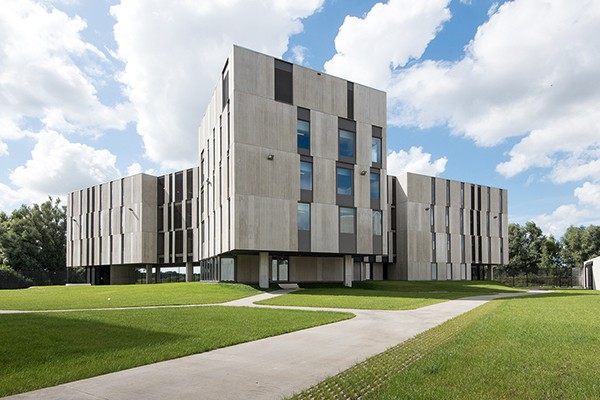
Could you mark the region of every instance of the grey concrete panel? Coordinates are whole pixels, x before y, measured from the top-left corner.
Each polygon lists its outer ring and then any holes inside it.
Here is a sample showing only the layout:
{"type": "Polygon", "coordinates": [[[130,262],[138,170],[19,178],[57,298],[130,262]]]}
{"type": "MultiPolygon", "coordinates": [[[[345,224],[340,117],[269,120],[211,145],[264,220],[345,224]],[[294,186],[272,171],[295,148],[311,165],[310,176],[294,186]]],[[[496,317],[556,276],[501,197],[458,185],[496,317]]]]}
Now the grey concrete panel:
{"type": "Polygon", "coordinates": [[[337,160],[338,156],[338,119],[336,115],[327,114],[315,111],[311,111],[311,154],[315,157],[325,158],[331,160],[337,160]]]}
{"type": "Polygon", "coordinates": [[[334,160],[324,159],[325,158],[313,157],[313,201],[316,203],[321,203],[333,205],[336,205],[336,164],[334,160]]]}
{"type": "Polygon", "coordinates": [[[338,241],[339,231],[338,221],[339,217],[338,208],[336,205],[327,204],[313,203],[311,209],[311,248],[313,252],[319,252],[338,253],[339,245],[338,241]]]}
{"type": "MultiPolygon", "coordinates": [[[[275,84],[274,64],[272,58],[256,52],[236,46],[234,46],[233,53],[233,60],[230,58],[228,67],[230,71],[230,87],[233,86],[234,90],[272,99],[275,92],[274,84],[275,84]],[[231,80],[233,76],[233,83],[231,80]]],[[[218,89],[214,94],[219,97],[217,103],[221,104],[221,85],[219,82],[218,89]]]]}
{"type": "Polygon", "coordinates": [[[343,281],[344,277],[344,262],[342,257],[319,257],[318,262],[321,266],[321,280],[328,282],[339,282],[343,281]]]}
{"type": "Polygon", "coordinates": [[[346,116],[347,100],[347,82],[343,79],[295,65],[293,73],[294,95],[294,104],[306,108],[338,116],[346,116]]]}
{"type": "Polygon", "coordinates": [[[372,254],[373,252],[372,237],[373,239],[372,218],[372,210],[369,208],[357,208],[356,211],[357,224],[356,222],[357,229],[357,233],[356,254],[372,254]]]}

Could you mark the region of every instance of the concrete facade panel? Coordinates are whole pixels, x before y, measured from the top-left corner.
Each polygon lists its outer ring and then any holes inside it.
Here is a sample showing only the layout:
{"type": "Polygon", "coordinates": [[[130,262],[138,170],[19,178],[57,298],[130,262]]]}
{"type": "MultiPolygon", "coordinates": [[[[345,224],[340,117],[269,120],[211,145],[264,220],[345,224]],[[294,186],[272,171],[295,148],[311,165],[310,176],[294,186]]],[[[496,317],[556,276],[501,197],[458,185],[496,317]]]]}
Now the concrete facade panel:
{"type": "Polygon", "coordinates": [[[338,253],[339,245],[338,236],[339,238],[339,214],[337,205],[313,203],[311,211],[311,242],[311,250],[314,252],[338,253]]]}

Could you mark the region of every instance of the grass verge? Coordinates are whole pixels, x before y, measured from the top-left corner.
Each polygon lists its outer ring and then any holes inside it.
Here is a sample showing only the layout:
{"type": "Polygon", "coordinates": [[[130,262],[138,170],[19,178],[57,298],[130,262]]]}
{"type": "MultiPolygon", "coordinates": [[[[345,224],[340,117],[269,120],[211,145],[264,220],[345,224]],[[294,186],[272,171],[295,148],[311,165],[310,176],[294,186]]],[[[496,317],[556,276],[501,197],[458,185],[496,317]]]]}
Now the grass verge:
{"type": "Polygon", "coordinates": [[[600,337],[600,321],[597,317],[600,306],[600,294],[584,291],[566,291],[542,295],[496,300],[443,324],[320,383],[306,391],[296,395],[294,399],[337,399],[341,398],[364,399],[527,399],[545,398],[558,399],[583,399],[596,398],[600,388],[597,372],[600,368],[600,337]]]}
{"type": "Polygon", "coordinates": [[[155,285],[109,285],[87,286],[44,286],[15,290],[0,290],[0,309],[11,310],[56,310],[98,308],[109,308],[131,306],[173,305],[194,304],[216,304],[254,295],[262,292],[250,286],[241,284],[204,284],[196,282],[188,283],[166,283],[155,285]]]}
{"type": "Polygon", "coordinates": [[[354,282],[352,288],[345,288],[338,285],[331,285],[327,287],[310,287],[268,300],[257,302],[257,304],[294,306],[359,309],[397,310],[405,310],[414,309],[446,301],[464,297],[514,291],[522,291],[498,283],[469,281],[460,282],[440,281],[415,282],[399,281],[367,281],[363,282],[354,282]]]}
{"type": "Polygon", "coordinates": [[[0,315],[0,397],[50,386],[142,365],[189,355],[350,318],[354,314],[342,313],[232,307],[208,306],[189,308],[92,311],[0,315]]]}

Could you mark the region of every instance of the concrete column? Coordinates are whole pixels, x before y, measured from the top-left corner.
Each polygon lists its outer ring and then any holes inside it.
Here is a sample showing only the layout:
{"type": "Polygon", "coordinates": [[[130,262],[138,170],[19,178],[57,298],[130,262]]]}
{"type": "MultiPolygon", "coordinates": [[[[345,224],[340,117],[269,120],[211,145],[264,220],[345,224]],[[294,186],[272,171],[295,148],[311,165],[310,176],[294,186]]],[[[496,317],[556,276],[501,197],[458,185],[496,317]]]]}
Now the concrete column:
{"type": "Polygon", "coordinates": [[[152,265],[146,265],[146,282],[147,284],[151,284],[152,282],[152,265]]]}
{"type": "Polygon", "coordinates": [[[353,259],[351,255],[344,255],[344,286],[348,287],[352,287],[353,271],[353,259]]]}
{"type": "Polygon", "coordinates": [[[193,266],[192,262],[188,262],[190,261],[186,262],[186,282],[192,282],[193,280],[193,266]]]}
{"type": "Polygon", "coordinates": [[[160,267],[157,265],[155,269],[155,283],[159,283],[161,282],[160,267]]]}
{"type": "Polygon", "coordinates": [[[269,287],[269,252],[259,252],[259,287],[266,289],[269,287]]]}

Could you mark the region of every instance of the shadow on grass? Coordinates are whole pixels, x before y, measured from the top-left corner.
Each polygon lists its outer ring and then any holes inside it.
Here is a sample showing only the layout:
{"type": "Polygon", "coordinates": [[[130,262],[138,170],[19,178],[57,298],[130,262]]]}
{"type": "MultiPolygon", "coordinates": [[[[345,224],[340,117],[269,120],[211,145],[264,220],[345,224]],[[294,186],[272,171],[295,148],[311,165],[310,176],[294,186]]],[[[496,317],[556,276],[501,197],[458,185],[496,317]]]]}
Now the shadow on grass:
{"type": "Polygon", "coordinates": [[[86,318],[77,318],[76,315],[32,313],[30,314],[14,314],[1,316],[0,341],[0,363],[5,371],[36,367],[43,368],[43,364],[53,364],[60,360],[79,357],[84,354],[102,355],[145,348],[161,343],[184,339],[186,335],[152,331],[128,326],[124,326],[86,318]]]}

